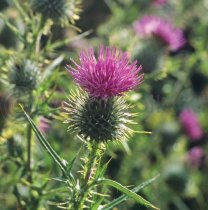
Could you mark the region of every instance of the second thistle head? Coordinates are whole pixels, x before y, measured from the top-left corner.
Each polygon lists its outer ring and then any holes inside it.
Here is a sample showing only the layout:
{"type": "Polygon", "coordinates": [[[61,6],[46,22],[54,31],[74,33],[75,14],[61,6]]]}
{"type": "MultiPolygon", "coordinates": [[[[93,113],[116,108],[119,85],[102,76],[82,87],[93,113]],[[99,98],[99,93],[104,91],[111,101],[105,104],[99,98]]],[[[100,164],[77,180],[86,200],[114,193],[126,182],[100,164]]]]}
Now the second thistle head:
{"type": "Polygon", "coordinates": [[[174,26],[172,22],[168,20],[161,16],[149,16],[147,15],[143,17],[134,22],[133,26],[135,31],[138,35],[139,37],[144,38],[152,37],[156,38],[166,46],[172,51],[178,50],[179,49],[185,45],[186,41],[186,40],[182,30],[174,26]]]}

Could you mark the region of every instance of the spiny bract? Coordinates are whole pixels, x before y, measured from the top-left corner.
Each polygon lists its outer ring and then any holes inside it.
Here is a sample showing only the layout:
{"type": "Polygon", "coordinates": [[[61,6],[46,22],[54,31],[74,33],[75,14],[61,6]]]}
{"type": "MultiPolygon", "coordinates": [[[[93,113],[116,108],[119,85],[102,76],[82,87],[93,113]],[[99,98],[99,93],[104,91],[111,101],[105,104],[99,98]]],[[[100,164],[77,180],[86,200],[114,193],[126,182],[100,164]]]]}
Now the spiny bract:
{"type": "Polygon", "coordinates": [[[128,111],[129,107],[126,103],[123,97],[115,97],[104,100],[97,99],[90,96],[86,93],[82,91],[73,94],[68,98],[68,102],[65,102],[64,108],[69,116],[69,117],[66,121],[69,125],[68,130],[77,132],[80,137],[87,141],[92,141],[103,142],[116,140],[120,140],[124,138],[127,138],[131,131],[127,126],[128,123],[131,123],[131,115],[128,111]]]}

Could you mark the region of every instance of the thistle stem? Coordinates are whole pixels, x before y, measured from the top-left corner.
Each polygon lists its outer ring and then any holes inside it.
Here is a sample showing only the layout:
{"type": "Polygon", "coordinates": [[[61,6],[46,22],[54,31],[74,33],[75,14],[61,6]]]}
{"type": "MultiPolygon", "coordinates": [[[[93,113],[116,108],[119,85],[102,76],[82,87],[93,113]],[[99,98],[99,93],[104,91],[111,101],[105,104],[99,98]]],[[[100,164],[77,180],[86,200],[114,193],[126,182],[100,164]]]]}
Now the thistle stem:
{"type": "Polygon", "coordinates": [[[84,185],[87,185],[89,180],[90,180],[93,168],[95,165],[97,161],[97,157],[96,159],[98,151],[98,146],[97,144],[93,144],[91,148],[90,147],[91,152],[90,150],[88,160],[87,167],[87,171],[84,178],[84,185]]]}
{"type": "Polygon", "coordinates": [[[101,158],[100,157],[99,148],[99,144],[95,143],[90,145],[88,159],[86,165],[86,173],[84,174],[83,183],[80,190],[79,194],[79,198],[77,203],[75,204],[74,209],[75,210],[83,210],[84,206],[84,203],[88,195],[90,189],[92,185],[91,184],[93,181],[93,176],[96,169],[97,168],[95,168],[98,163],[98,162],[101,158]]]}
{"type": "Polygon", "coordinates": [[[32,176],[31,161],[31,145],[32,129],[30,124],[28,125],[27,134],[27,164],[28,176],[28,180],[31,184],[32,182],[32,176]]]}

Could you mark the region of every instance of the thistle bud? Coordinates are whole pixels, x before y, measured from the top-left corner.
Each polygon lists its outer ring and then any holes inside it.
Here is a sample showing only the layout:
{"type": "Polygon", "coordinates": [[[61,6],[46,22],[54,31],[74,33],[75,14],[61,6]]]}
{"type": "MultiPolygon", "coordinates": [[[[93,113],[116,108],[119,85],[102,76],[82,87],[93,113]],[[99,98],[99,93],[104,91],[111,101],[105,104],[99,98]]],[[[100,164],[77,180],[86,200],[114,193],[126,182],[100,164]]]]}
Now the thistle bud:
{"type": "Polygon", "coordinates": [[[68,22],[69,19],[73,24],[74,20],[75,20],[79,19],[79,15],[78,15],[80,11],[79,7],[80,3],[80,0],[31,0],[31,6],[33,11],[39,13],[45,18],[49,18],[53,20],[55,22],[68,22]]]}
{"type": "Polygon", "coordinates": [[[7,8],[9,5],[7,1],[8,0],[1,0],[0,3],[0,11],[1,11],[7,8]]]}
{"type": "Polygon", "coordinates": [[[155,71],[160,68],[161,64],[162,64],[164,52],[163,49],[164,44],[156,39],[148,39],[150,40],[145,40],[145,42],[141,43],[135,47],[133,53],[132,51],[132,56],[136,59],[138,58],[143,61],[142,62],[143,71],[146,73],[151,73],[155,71]]]}
{"type": "Polygon", "coordinates": [[[188,178],[188,174],[185,168],[181,165],[169,165],[165,170],[164,174],[164,178],[168,186],[174,190],[175,192],[182,193],[185,189],[187,184],[188,178]]]}
{"type": "Polygon", "coordinates": [[[0,111],[0,133],[2,129],[3,129],[4,125],[6,119],[10,113],[12,105],[12,101],[11,98],[10,98],[4,93],[0,92],[0,108],[1,106],[0,111]]]}
{"type": "MultiPolygon", "coordinates": [[[[4,21],[0,19],[0,45],[2,45],[7,48],[15,48],[17,46],[18,42],[17,37],[15,35],[9,28],[4,21]]],[[[8,20],[12,23],[15,22],[11,19],[8,20]]]]}
{"type": "Polygon", "coordinates": [[[25,60],[19,59],[21,60],[11,62],[9,66],[10,68],[10,72],[9,77],[10,83],[14,85],[14,89],[18,91],[23,91],[23,92],[27,91],[31,91],[35,89],[37,85],[38,82],[39,70],[36,65],[35,63],[30,60],[25,60]]]}
{"type": "Polygon", "coordinates": [[[86,141],[90,141],[105,142],[109,141],[118,140],[125,138],[131,133],[131,129],[129,129],[126,125],[132,121],[130,119],[131,115],[128,111],[128,106],[123,98],[124,97],[115,97],[102,100],[91,97],[86,93],[82,91],[80,91],[75,94],[73,94],[68,98],[68,102],[65,102],[65,109],[69,116],[69,117],[66,121],[69,125],[68,129],[73,132],[75,132],[86,141]]]}

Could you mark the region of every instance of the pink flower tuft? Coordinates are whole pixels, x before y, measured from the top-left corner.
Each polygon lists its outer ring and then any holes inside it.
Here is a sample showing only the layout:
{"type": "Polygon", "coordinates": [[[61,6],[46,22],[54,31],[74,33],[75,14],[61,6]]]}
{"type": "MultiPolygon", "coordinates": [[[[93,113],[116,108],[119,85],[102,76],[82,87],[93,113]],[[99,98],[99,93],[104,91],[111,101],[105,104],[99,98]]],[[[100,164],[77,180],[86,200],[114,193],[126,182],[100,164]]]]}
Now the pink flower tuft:
{"type": "Polygon", "coordinates": [[[180,121],[186,133],[192,141],[198,140],[203,136],[203,132],[198,121],[198,119],[196,113],[191,110],[193,109],[186,108],[188,109],[184,109],[180,114],[180,121]]]}
{"type": "Polygon", "coordinates": [[[167,3],[167,0],[153,0],[153,4],[156,6],[162,6],[167,3]]]}
{"type": "Polygon", "coordinates": [[[158,38],[166,44],[172,50],[176,50],[182,47],[186,42],[184,35],[181,29],[175,28],[172,23],[160,16],[144,16],[144,17],[136,21],[133,25],[135,31],[139,36],[144,37],[154,36],[158,38]]]}
{"type": "Polygon", "coordinates": [[[112,96],[120,95],[124,92],[134,89],[138,85],[142,83],[143,78],[143,74],[138,75],[142,67],[137,65],[137,60],[130,64],[128,55],[119,51],[114,48],[112,48],[101,46],[99,49],[97,59],[93,49],[86,51],[82,51],[80,54],[80,65],[74,62],[75,66],[74,68],[71,66],[67,65],[68,71],[73,77],[76,82],[92,96],[97,98],[106,99],[112,96]]]}
{"type": "Polygon", "coordinates": [[[188,151],[187,158],[187,162],[191,165],[195,167],[199,167],[202,163],[202,161],[204,156],[204,152],[202,148],[198,146],[193,147],[191,150],[188,151]]]}
{"type": "Polygon", "coordinates": [[[45,117],[41,117],[39,123],[38,127],[40,131],[44,134],[47,134],[49,132],[51,125],[51,121],[50,121],[46,118],[45,117]]]}

